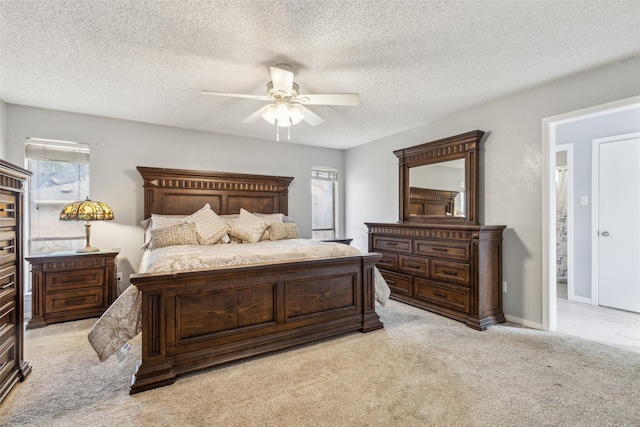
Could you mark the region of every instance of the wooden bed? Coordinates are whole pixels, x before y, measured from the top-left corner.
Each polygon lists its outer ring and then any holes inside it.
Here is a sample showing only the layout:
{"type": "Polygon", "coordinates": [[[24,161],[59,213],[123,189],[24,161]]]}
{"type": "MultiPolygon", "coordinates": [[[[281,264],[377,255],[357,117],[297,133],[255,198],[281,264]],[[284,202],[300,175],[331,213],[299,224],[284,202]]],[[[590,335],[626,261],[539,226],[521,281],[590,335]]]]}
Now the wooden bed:
{"type": "Polygon", "coordinates": [[[417,215],[421,216],[425,215],[432,216],[432,215],[439,216],[454,215],[455,198],[459,192],[453,191],[439,190],[416,187],[409,187],[410,199],[410,215],[417,215]]]}
{"type": "MultiPolygon", "coordinates": [[[[172,273],[131,275],[131,281],[142,293],[142,358],[132,379],[131,394],[173,383],[178,375],[235,360],[354,331],[368,332],[384,327],[375,311],[374,266],[382,255],[370,253],[344,257],[172,273]]],[[[146,219],[153,214],[191,214],[208,202],[217,214],[237,214],[241,207],[251,212],[288,214],[288,186],[294,178],[144,167],[137,167],[144,180],[144,213],[146,219]]]]}

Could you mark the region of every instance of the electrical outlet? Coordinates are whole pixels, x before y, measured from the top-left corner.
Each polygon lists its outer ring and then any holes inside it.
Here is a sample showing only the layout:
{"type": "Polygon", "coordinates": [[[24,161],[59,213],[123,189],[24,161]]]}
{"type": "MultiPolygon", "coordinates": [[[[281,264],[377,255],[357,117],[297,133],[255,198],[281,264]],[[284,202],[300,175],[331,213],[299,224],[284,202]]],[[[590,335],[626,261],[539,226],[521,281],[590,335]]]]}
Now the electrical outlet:
{"type": "Polygon", "coordinates": [[[117,280],[118,282],[122,281],[123,278],[122,273],[118,272],[120,273],[117,273],[117,280]]]}
{"type": "Polygon", "coordinates": [[[503,292],[506,293],[507,291],[507,282],[505,281],[503,281],[503,292]]]}

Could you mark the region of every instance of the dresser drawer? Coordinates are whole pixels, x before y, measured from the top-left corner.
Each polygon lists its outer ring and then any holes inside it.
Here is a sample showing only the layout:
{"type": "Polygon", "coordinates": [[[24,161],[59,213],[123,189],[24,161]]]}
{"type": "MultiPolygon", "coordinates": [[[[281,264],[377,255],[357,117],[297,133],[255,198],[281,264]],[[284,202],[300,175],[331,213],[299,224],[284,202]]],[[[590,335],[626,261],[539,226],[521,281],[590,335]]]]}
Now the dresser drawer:
{"type": "Polygon", "coordinates": [[[377,267],[381,269],[392,270],[397,270],[397,262],[398,254],[382,252],[382,257],[376,264],[377,267]]]}
{"type": "Polygon", "coordinates": [[[373,251],[379,250],[382,251],[392,251],[406,253],[412,253],[412,239],[393,237],[381,236],[377,236],[373,235],[373,251]]]}
{"type": "Polygon", "coordinates": [[[16,251],[15,240],[16,236],[14,230],[0,232],[0,265],[2,265],[15,262],[16,258],[16,251]]]}
{"type": "Polygon", "coordinates": [[[470,313],[470,289],[453,285],[449,285],[442,283],[438,283],[418,278],[416,278],[415,283],[414,296],[418,299],[432,304],[466,313],[470,313]]]}
{"type": "Polygon", "coordinates": [[[47,274],[45,280],[45,291],[50,292],[63,291],[77,289],[92,288],[97,287],[102,288],[104,281],[104,269],[80,269],[79,270],[52,272],[47,274]]]}
{"type": "Polygon", "coordinates": [[[16,364],[16,341],[14,336],[10,336],[8,340],[2,340],[0,347],[0,384],[6,380],[13,374],[16,364]]]}
{"type": "Polygon", "coordinates": [[[71,292],[66,292],[50,293],[45,296],[45,314],[65,312],[84,309],[99,308],[104,306],[104,290],[101,288],[81,290],[71,292]]]}
{"type": "Polygon", "coordinates": [[[15,264],[10,264],[0,268],[0,306],[2,306],[9,300],[15,298],[16,286],[15,279],[16,281],[16,268],[15,264]]]}
{"type": "Polygon", "coordinates": [[[386,271],[381,269],[380,271],[392,292],[394,294],[408,296],[412,296],[412,277],[404,275],[386,271]]]}
{"type": "Polygon", "coordinates": [[[0,193],[0,227],[14,227],[16,224],[16,198],[14,194],[0,193]]]}
{"type": "Polygon", "coordinates": [[[16,317],[15,302],[10,302],[2,307],[0,310],[0,343],[4,342],[14,335],[15,331],[16,317]]]}
{"type": "Polygon", "coordinates": [[[430,277],[437,280],[440,280],[468,286],[470,283],[470,264],[440,260],[436,259],[431,259],[431,273],[430,277]]]}
{"type": "Polygon", "coordinates": [[[470,261],[470,244],[463,242],[441,241],[426,240],[416,239],[414,242],[414,254],[453,260],[466,261],[470,261]]]}
{"type": "Polygon", "coordinates": [[[424,277],[428,277],[429,268],[429,264],[428,259],[424,258],[417,257],[404,255],[399,255],[398,264],[398,270],[401,272],[413,275],[419,275],[424,277]]]}

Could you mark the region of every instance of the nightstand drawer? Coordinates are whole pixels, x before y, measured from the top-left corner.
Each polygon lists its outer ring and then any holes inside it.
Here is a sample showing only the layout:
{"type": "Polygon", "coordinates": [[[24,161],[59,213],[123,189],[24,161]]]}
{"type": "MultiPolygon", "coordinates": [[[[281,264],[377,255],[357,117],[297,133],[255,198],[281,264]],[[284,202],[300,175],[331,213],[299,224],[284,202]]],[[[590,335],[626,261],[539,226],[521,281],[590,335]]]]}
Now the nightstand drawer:
{"type": "Polygon", "coordinates": [[[46,295],[45,302],[45,314],[65,312],[84,309],[99,308],[104,305],[104,289],[100,288],[93,288],[95,289],[90,289],[68,292],[51,293],[46,295]]]}
{"type": "Polygon", "coordinates": [[[412,253],[412,240],[404,238],[373,236],[373,251],[384,251],[388,250],[397,252],[408,253],[412,253]]]}
{"type": "Polygon", "coordinates": [[[414,253],[418,255],[423,255],[427,256],[462,261],[470,261],[470,243],[440,241],[420,240],[416,239],[415,242],[414,253]]]}
{"type": "Polygon", "coordinates": [[[420,300],[440,306],[453,309],[461,312],[470,313],[470,289],[430,281],[418,278],[415,278],[415,297],[420,300]]]}
{"type": "Polygon", "coordinates": [[[414,257],[405,255],[399,255],[398,270],[404,273],[415,275],[419,275],[424,277],[428,277],[428,273],[429,269],[428,259],[418,257],[414,257]]]}
{"type": "Polygon", "coordinates": [[[83,270],[63,271],[48,273],[45,280],[45,288],[46,292],[66,291],[67,290],[102,287],[104,282],[104,269],[81,269],[83,270]]]}
{"type": "Polygon", "coordinates": [[[438,280],[446,281],[467,286],[470,284],[470,264],[447,261],[432,259],[431,262],[431,278],[438,280]]]}

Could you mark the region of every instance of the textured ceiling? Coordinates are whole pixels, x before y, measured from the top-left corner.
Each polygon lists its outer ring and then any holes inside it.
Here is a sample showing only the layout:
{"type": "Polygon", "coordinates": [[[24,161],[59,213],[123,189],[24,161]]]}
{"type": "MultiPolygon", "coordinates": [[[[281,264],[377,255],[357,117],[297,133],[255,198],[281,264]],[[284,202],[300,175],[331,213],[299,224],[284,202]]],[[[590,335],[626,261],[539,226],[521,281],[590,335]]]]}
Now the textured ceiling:
{"type": "Polygon", "coordinates": [[[275,127],[262,120],[247,125],[240,122],[266,103],[257,100],[202,96],[201,89],[265,95],[270,66],[284,62],[292,65],[301,93],[359,92],[362,101],[359,107],[317,106],[308,107],[326,121],[315,128],[303,122],[291,128],[291,142],[335,148],[349,148],[435,120],[444,115],[561,78],[640,55],[640,1],[384,1],[362,0],[338,1],[306,0],[151,1],[121,0],[65,1],[54,0],[24,1],[0,0],[0,97],[7,103],[117,118],[271,140],[275,139],[275,127]]]}

